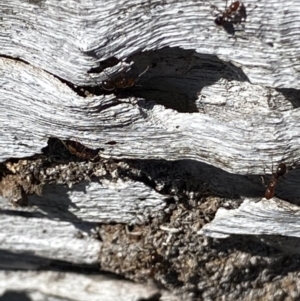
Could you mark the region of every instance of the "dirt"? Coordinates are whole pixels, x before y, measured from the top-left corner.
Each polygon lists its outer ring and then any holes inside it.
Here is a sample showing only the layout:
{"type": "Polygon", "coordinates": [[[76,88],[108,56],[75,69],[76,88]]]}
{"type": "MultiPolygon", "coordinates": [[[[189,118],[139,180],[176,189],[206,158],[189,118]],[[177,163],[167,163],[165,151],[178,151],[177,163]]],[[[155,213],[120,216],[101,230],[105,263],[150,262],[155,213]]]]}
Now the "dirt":
{"type": "Polygon", "coordinates": [[[209,198],[197,201],[193,208],[188,208],[180,204],[171,212],[168,220],[153,220],[149,225],[129,228],[123,225],[101,225],[100,236],[103,242],[100,258],[101,268],[119,274],[136,281],[149,281],[164,287],[188,300],[299,300],[299,289],[298,278],[300,265],[299,258],[287,256],[259,242],[246,237],[237,237],[218,241],[200,236],[196,233],[202,226],[213,218],[215,211],[218,207],[229,205],[226,200],[219,198],[209,198]]]}

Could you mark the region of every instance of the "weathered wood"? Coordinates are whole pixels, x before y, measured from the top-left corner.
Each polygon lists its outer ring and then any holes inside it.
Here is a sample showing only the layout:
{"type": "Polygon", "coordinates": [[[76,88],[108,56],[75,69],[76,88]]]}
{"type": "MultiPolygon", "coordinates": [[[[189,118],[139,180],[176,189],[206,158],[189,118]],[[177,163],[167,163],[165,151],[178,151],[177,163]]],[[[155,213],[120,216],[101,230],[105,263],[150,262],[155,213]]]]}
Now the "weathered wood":
{"type": "MultiPolygon", "coordinates": [[[[30,212],[30,219],[33,217],[42,217],[75,223],[87,222],[88,223],[107,223],[111,222],[118,223],[118,222],[131,224],[144,223],[151,217],[161,214],[160,212],[165,208],[166,204],[165,199],[166,197],[156,192],[142,183],[130,181],[125,182],[121,180],[114,182],[103,179],[101,183],[84,181],[69,188],[64,185],[47,185],[43,187],[42,195],[32,195],[28,197],[28,207],[20,207],[16,208],[17,212],[30,212]]],[[[4,201],[0,205],[0,210],[11,210],[11,205],[4,201]]]]}
{"type": "Polygon", "coordinates": [[[180,299],[168,293],[164,290],[159,290],[153,286],[137,284],[123,280],[119,280],[106,276],[88,275],[63,272],[46,271],[34,272],[5,272],[3,270],[0,274],[0,295],[3,300],[12,300],[17,297],[21,300],[29,298],[28,300],[36,300],[38,295],[38,300],[63,300],[78,301],[87,300],[108,301],[113,300],[117,301],[152,300],[158,300],[161,295],[162,300],[175,301],[180,299]]]}
{"type": "Polygon", "coordinates": [[[12,157],[25,157],[41,152],[41,148],[45,147],[47,138],[57,137],[63,140],[69,139],[78,141],[89,147],[102,149],[99,154],[103,157],[126,158],[161,159],[172,160],[187,159],[199,161],[221,168],[232,173],[247,174],[263,174],[265,170],[265,162],[271,162],[275,165],[284,158],[286,162],[298,161],[300,154],[298,143],[300,127],[298,122],[300,111],[296,110],[284,112],[266,111],[258,114],[259,101],[255,111],[246,117],[240,112],[225,111],[216,117],[203,114],[185,114],[165,109],[152,103],[148,104],[142,101],[131,103],[123,102],[112,96],[93,97],[83,98],[77,95],[65,85],[43,71],[13,60],[1,59],[0,64],[1,75],[0,84],[3,88],[0,98],[1,119],[3,120],[3,135],[0,144],[0,157],[2,161],[12,157]],[[114,141],[113,146],[108,143],[114,141]]]}
{"type": "MultiPolygon", "coordinates": [[[[92,238],[97,232],[96,228],[98,223],[112,223],[142,224],[148,221],[150,217],[161,216],[166,205],[164,197],[142,183],[129,181],[125,182],[120,180],[114,182],[103,179],[101,183],[84,181],[69,188],[64,185],[45,185],[41,196],[35,195],[28,196],[28,206],[13,208],[5,199],[1,199],[0,208],[1,224],[1,251],[12,252],[22,254],[23,260],[18,263],[18,267],[28,266],[35,267],[44,266],[54,260],[66,261],[75,264],[96,264],[98,259],[101,244],[96,240],[92,238]]],[[[9,255],[5,253],[0,256],[0,267],[14,268],[18,257],[13,260],[5,260],[9,255]]],[[[6,186],[8,190],[13,189],[6,186]]]]}
{"type": "Polygon", "coordinates": [[[228,210],[221,208],[218,210],[214,219],[211,223],[207,224],[200,230],[199,234],[204,234],[204,235],[216,238],[225,238],[231,235],[252,235],[256,236],[263,235],[278,235],[290,237],[300,238],[299,228],[300,226],[300,207],[275,198],[270,200],[263,199],[257,203],[246,198],[238,209],[228,210]]]}
{"type": "MultiPolygon", "coordinates": [[[[103,61],[113,56],[121,60],[139,52],[159,49],[165,47],[181,47],[185,49],[194,49],[198,53],[210,54],[241,67],[252,83],[276,87],[299,88],[298,59],[299,55],[298,20],[299,9],[295,0],[285,1],[283,8],[281,1],[261,1],[249,0],[244,2],[247,15],[247,21],[241,31],[236,32],[236,38],[228,38],[228,34],[223,29],[215,26],[212,5],[218,6],[220,10],[224,10],[224,1],[218,0],[211,3],[206,1],[168,1],[168,3],[144,3],[140,1],[120,2],[99,0],[95,1],[27,1],[14,0],[1,4],[2,16],[0,30],[1,53],[24,59],[30,63],[79,85],[92,83],[86,72],[103,61]]],[[[103,79],[103,73],[98,77],[103,79]]]]}
{"type": "MultiPolygon", "coordinates": [[[[73,223],[65,221],[60,221],[56,219],[37,217],[26,213],[22,216],[11,210],[1,210],[1,231],[0,235],[1,247],[1,251],[11,252],[17,254],[23,254],[23,261],[26,262],[26,254],[31,256],[36,256],[38,261],[39,257],[44,258],[45,262],[49,262],[49,260],[57,260],[64,261],[76,264],[96,264],[101,245],[99,241],[89,236],[91,227],[88,223],[81,222],[73,223]],[[82,235],[77,235],[79,231],[82,235]]],[[[0,266],[13,267],[15,262],[7,262],[3,261],[3,255],[0,266]]]]}
{"type": "Polygon", "coordinates": [[[222,239],[237,235],[248,237],[252,237],[283,251],[288,254],[300,254],[299,224],[300,218],[300,207],[276,198],[269,200],[263,198],[261,201],[257,202],[246,198],[239,208],[232,210],[228,210],[221,208],[218,210],[214,219],[211,223],[206,224],[198,233],[205,236],[222,239]]]}
{"type": "MultiPolygon", "coordinates": [[[[174,1],[146,3],[137,0],[125,1],[26,1],[14,0],[1,4],[0,33],[0,55],[7,56],[0,59],[0,162],[14,158],[25,158],[41,152],[51,137],[77,141],[88,147],[99,150],[100,158],[120,159],[128,171],[134,165],[133,177],[116,180],[117,176],[97,174],[91,183],[83,182],[68,189],[64,186],[44,186],[42,196],[29,196],[29,207],[13,209],[1,202],[1,238],[0,267],[9,269],[45,267],[58,260],[74,264],[95,264],[101,243],[89,235],[95,230],[96,222],[144,223],[157,214],[171,211],[173,207],[165,208],[165,198],[170,191],[176,200],[184,195],[196,195],[204,187],[207,193],[215,192],[230,199],[247,198],[242,206],[234,211],[219,211],[214,222],[203,227],[201,233],[208,236],[253,235],[278,248],[284,240],[273,241],[280,235],[298,241],[281,249],[286,252],[299,254],[297,227],[298,207],[279,200],[260,201],[265,189],[258,175],[271,174],[271,169],[283,161],[290,166],[298,167],[300,158],[299,143],[299,88],[299,5],[294,1],[248,1],[244,3],[247,14],[247,23],[235,25],[235,36],[227,33],[223,27],[215,27],[211,4],[223,9],[225,1],[174,1]],[[131,92],[101,90],[101,81],[114,79],[126,70],[125,78],[132,76],[139,81],[131,92]],[[83,86],[97,86],[99,96],[80,90],[83,86]],[[186,179],[185,188],[177,185],[186,179]],[[176,168],[169,161],[179,161],[176,168]],[[147,72],[138,78],[148,66],[147,72]]],[[[299,204],[299,168],[287,174],[287,180],[278,183],[276,195],[299,204]]],[[[203,283],[196,284],[195,275],[202,275],[201,265],[186,277],[195,291],[203,289],[203,298],[214,298],[206,284],[212,279],[203,274],[203,283]]],[[[241,287],[225,287],[236,281],[224,263],[223,270],[228,271],[213,283],[224,284],[224,291],[234,292],[233,301],[244,283],[248,293],[254,284],[241,282],[241,287]]],[[[160,235],[154,239],[155,247],[149,247],[149,257],[160,248],[159,241],[170,245],[163,264],[171,262],[172,244],[182,245],[182,241],[160,235]]],[[[187,259],[187,266],[196,266],[193,260],[187,259]]],[[[114,246],[108,234],[106,245],[114,246]]],[[[0,191],[5,191],[6,183],[3,179],[0,191]]],[[[82,290],[82,279],[74,286],[82,290]]],[[[74,301],[80,295],[74,290],[74,301]]],[[[31,277],[43,277],[42,272],[31,277]]],[[[3,195],[10,198],[13,191],[3,195]]],[[[151,258],[148,268],[155,264],[151,258]]],[[[122,271],[115,262],[117,272],[122,271]]],[[[162,283],[172,283],[163,278],[162,283]]],[[[66,298],[58,293],[56,298],[66,298]]],[[[61,286],[68,287],[68,281],[61,286]]]]}

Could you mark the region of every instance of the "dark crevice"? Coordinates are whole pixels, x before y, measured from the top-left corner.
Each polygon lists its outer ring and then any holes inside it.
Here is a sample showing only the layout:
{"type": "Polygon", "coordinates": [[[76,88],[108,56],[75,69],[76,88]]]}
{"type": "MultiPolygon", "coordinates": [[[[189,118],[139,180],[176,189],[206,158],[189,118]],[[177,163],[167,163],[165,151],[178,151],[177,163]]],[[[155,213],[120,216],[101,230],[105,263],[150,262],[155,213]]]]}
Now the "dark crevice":
{"type": "Polygon", "coordinates": [[[0,57],[3,58],[9,59],[12,60],[21,62],[27,65],[30,65],[30,63],[24,60],[19,57],[15,57],[7,55],[1,54],[0,57]]]}
{"type": "MultiPolygon", "coordinates": [[[[199,109],[195,103],[204,87],[212,85],[222,78],[229,82],[233,80],[242,81],[249,81],[247,77],[241,69],[230,63],[220,60],[217,56],[205,54],[199,54],[192,50],[186,50],[178,48],[164,48],[159,50],[136,53],[127,59],[128,62],[134,62],[130,71],[125,73],[123,72],[101,83],[96,81],[90,86],[78,86],[56,75],[51,74],[65,84],[81,97],[85,97],[93,95],[105,95],[114,94],[121,102],[123,98],[133,97],[145,99],[147,101],[153,101],[166,107],[184,113],[199,112],[199,109]]],[[[97,66],[89,70],[86,74],[105,72],[105,69],[116,65],[120,61],[115,57],[111,57],[103,61],[99,62],[97,66]]]]}
{"type": "Polygon", "coordinates": [[[283,97],[288,100],[293,106],[295,109],[300,107],[300,103],[299,92],[300,92],[298,89],[288,88],[276,88],[275,90],[285,96],[283,97]]]}
{"type": "Polygon", "coordinates": [[[153,101],[166,107],[184,113],[198,112],[199,110],[195,103],[204,87],[212,85],[222,78],[228,81],[236,80],[239,81],[249,81],[247,77],[241,69],[228,62],[224,62],[212,55],[200,54],[190,50],[185,50],[178,48],[165,48],[160,50],[138,53],[127,59],[135,62],[128,76],[136,79],[135,85],[126,89],[117,89],[114,94],[119,98],[127,98],[131,96],[153,101]],[[138,76],[148,65],[149,68],[139,79],[138,76]],[[182,67],[180,69],[176,68],[176,64],[182,67]]]}
{"type": "Polygon", "coordinates": [[[100,73],[106,69],[107,68],[112,67],[116,65],[121,61],[115,57],[108,57],[110,58],[100,61],[98,66],[90,69],[87,73],[89,74],[94,73],[100,73]]]}
{"type": "Polygon", "coordinates": [[[140,298],[136,300],[138,301],[159,301],[161,300],[161,296],[163,296],[159,293],[155,293],[154,295],[148,298],[140,298]]]}
{"type": "MultiPolygon", "coordinates": [[[[214,55],[200,54],[190,50],[185,50],[178,48],[165,48],[155,51],[148,51],[135,54],[127,59],[128,62],[133,61],[134,63],[130,71],[125,73],[123,72],[101,83],[96,81],[90,86],[76,86],[71,83],[60,78],[60,80],[66,84],[80,96],[85,97],[92,95],[105,95],[114,94],[121,102],[122,99],[132,97],[145,99],[147,101],[155,101],[156,103],[183,113],[199,112],[195,102],[204,87],[212,85],[222,78],[229,82],[233,80],[242,81],[249,81],[247,77],[241,69],[228,62],[224,62],[214,55]]],[[[93,68],[87,72],[87,74],[105,72],[106,68],[113,66],[119,62],[118,58],[112,57],[100,63],[97,67],[93,68]]]]}
{"type": "Polygon", "coordinates": [[[102,275],[108,278],[118,280],[122,280],[126,279],[123,276],[107,271],[100,270],[99,263],[91,264],[76,264],[71,262],[46,258],[33,254],[29,252],[10,252],[6,250],[0,250],[0,268],[4,270],[16,271],[23,270],[27,270],[30,265],[34,270],[43,271],[60,271],[86,275],[102,275]]]}
{"type": "Polygon", "coordinates": [[[8,290],[6,290],[4,294],[1,296],[0,297],[0,301],[32,301],[31,297],[28,296],[28,292],[24,291],[18,291],[20,290],[15,291],[10,289],[8,290]]]}

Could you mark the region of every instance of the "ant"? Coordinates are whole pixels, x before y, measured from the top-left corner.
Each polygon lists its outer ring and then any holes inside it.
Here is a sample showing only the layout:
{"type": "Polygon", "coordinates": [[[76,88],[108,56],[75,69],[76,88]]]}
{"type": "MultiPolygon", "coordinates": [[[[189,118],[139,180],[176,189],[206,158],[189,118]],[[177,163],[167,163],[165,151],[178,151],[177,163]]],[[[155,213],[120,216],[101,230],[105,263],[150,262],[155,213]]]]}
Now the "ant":
{"type": "Polygon", "coordinates": [[[225,9],[222,13],[222,15],[217,17],[214,22],[218,26],[223,26],[226,21],[225,19],[230,18],[233,13],[237,11],[240,5],[240,1],[236,1],[231,4],[228,8],[226,8],[227,6],[227,0],[226,0],[225,9]]]}
{"type": "Polygon", "coordinates": [[[212,8],[216,8],[220,13],[221,15],[217,17],[214,21],[217,26],[221,26],[225,27],[229,25],[240,23],[246,19],[246,11],[245,7],[240,1],[236,1],[232,3],[227,8],[227,0],[226,1],[225,5],[225,9],[224,11],[220,11],[216,6],[212,6],[212,8]]]}
{"type": "Polygon", "coordinates": [[[142,75],[146,73],[149,68],[149,66],[147,66],[145,70],[141,73],[139,74],[137,78],[131,77],[125,77],[124,73],[114,79],[112,79],[108,81],[103,81],[101,84],[102,88],[107,91],[112,91],[118,89],[124,89],[133,87],[142,75]]]}
{"type": "Polygon", "coordinates": [[[78,142],[69,140],[63,141],[62,139],[61,141],[71,154],[76,156],[84,160],[91,161],[95,161],[99,160],[99,155],[97,150],[94,150],[86,147],[78,142]]]}
{"type": "Polygon", "coordinates": [[[274,174],[273,172],[272,178],[269,182],[266,189],[265,193],[265,197],[266,199],[270,199],[274,196],[277,183],[280,177],[282,177],[286,174],[287,170],[287,167],[285,163],[280,163],[277,168],[276,172],[274,174]]]}

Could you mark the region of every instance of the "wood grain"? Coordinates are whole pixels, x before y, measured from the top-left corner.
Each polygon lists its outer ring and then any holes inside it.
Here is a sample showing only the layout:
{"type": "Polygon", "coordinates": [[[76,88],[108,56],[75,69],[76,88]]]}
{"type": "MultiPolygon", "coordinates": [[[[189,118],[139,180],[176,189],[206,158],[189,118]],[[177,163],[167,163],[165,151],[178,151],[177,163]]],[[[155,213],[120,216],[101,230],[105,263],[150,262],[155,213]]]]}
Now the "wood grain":
{"type": "MultiPolygon", "coordinates": [[[[112,164],[120,164],[127,174],[122,176],[116,171],[105,174],[96,174],[92,181],[85,181],[69,187],[60,185],[69,183],[46,183],[41,196],[28,192],[28,207],[13,208],[1,199],[0,212],[2,225],[0,230],[2,269],[28,268],[32,269],[60,261],[77,265],[93,265],[97,263],[101,243],[91,234],[98,229],[96,223],[144,224],[171,211],[166,200],[172,197],[175,205],[198,200],[198,196],[223,196],[233,203],[243,202],[239,208],[231,210],[219,209],[214,221],[205,225],[200,233],[205,236],[216,237],[252,236],[287,253],[299,254],[298,234],[300,135],[299,68],[299,5],[295,0],[279,1],[244,1],[247,16],[246,23],[232,25],[231,32],[215,25],[212,5],[224,9],[224,1],[155,1],[145,2],[137,0],[123,1],[27,0],[12,0],[0,4],[0,148],[1,176],[0,193],[7,199],[24,197],[24,187],[18,182],[17,190],[6,191],[9,177],[18,177],[17,173],[5,170],[5,164],[42,154],[50,139],[69,140],[100,152],[98,158],[112,164]],[[286,178],[279,182],[274,195],[282,199],[263,200],[264,188],[260,175],[267,181],[280,162],[286,162],[289,170],[286,178]],[[136,85],[127,89],[103,89],[103,81],[113,82],[118,77],[135,79],[136,85]],[[283,247],[280,237],[298,242],[283,247]]],[[[21,278],[41,277],[41,284],[50,280],[48,274],[11,274],[13,282],[19,283],[21,278]]],[[[129,300],[133,298],[151,298],[151,294],[120,297],[121,289],[116,288],[116,300],[129,300]]],[[[84,299],[93,298],[87,290],[84,299]]],[[[3,284],[7,275],[2,271],[3,284]]],[[[66,297],[57,293],[57,298],[66,297]]]]}

